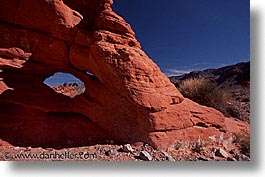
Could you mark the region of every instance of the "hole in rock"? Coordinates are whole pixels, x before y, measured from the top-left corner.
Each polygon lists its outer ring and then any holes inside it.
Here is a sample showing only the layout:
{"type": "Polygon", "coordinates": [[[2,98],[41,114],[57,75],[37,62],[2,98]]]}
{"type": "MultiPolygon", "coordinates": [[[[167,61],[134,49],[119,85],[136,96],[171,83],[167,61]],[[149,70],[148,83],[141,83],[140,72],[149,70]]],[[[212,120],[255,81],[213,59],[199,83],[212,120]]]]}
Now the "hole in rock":
{"type": "Polygon", "coordinates": [[[72,98],[85,92],[85,86],[83,82],[79,79],[73,75],[68,73],[58,72],[52,76],[46,79],[45,78],[44,84],[48,85],[50,87],[56,92],[72,98]]]}

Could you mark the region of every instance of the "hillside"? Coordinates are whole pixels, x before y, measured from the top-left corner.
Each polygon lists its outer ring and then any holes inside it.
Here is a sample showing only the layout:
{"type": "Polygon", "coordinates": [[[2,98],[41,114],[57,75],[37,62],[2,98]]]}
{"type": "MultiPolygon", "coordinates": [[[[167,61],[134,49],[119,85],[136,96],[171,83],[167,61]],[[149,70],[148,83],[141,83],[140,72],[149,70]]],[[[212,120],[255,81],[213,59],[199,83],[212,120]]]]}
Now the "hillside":
{"type": "Polygon", "coordinates": [[[219,86],[223,88],[229,88],[233,87],[238,86],[242,83],[248,81],[250,81],[250,62],[243,62],[237,64],[224,67],[216,69],[208,69],[201,71],[194,71],[184,75],[178,76],[174,76],[170,77],[171,82],[172,82],[177,86],[183,81],[188,79],[191,78],[196,78],[203,77],[208,79],[214,82],[219,86]]]}
{"type": "Polygon", "coordinates": [[[209,69],[201,71],[194,71],[190,73],[184,75],[178,76],[174,76],[170,77],[171,82],[178,88],[182,85],[181,84],[189,79],[200,78],[204,78],[209,81],[213,82],[217,87],[217,88],[226,93],[228,93],[230,98],[228,99],[223,107],[218,109],[217,105],[215,108],[219,110],[227,116],[236,118],[245,121],[249,122],[250,112],[250,62],[244,62],[232,65],[216,69],[209,69]]]}

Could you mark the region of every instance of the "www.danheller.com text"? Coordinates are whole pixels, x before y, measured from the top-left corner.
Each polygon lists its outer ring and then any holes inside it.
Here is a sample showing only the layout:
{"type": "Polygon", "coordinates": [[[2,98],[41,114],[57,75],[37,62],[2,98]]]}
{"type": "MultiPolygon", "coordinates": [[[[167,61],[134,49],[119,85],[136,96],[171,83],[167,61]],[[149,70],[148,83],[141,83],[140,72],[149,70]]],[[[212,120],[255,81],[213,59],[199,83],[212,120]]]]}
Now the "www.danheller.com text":
{"type": "Polygon", "coordinates": [[[45,160],[84,160],[95,159],[97,158],[97,154],[96,153],[82,152],[74,153],[66,151],[65,151],[61,153],[56,152],[52,152],[48,153],[47,152],[35,153],[27,153],[23,152],[17,153],[4,152],[3,154],[0,154],[5,160],[45,160]]]}

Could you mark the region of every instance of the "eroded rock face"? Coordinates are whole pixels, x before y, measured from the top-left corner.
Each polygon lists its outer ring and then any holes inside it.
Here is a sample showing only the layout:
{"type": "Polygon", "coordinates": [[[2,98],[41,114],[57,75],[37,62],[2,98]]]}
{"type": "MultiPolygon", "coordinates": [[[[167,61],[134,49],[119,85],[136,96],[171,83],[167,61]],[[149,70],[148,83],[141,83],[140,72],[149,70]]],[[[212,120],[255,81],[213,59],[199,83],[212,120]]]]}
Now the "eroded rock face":
{"type": "Polygon", "coordinates": [[[90,145],[112,139],[116,142],[125,143],[143,142],[148,143],[159,149],[165,149],[174,144],[176,140],[195,141],[200,137],[208,141],[210,136],[219,136],[222,132],[231,133],[235,129],[237,134],[241,129],[249,132],[249,128],[245,124],[239,125],[234,121],[229,120],[229,124],[235,125],[236,129],[226,127],[226,118],[217,110],[199,105],[183,97],[180,93],[152,60],[144,53],[131,28],[126,22],[111,9],[112,0],[11,0],[0,2],[0,68],[2,69],[0,83],[0,137],[13,145],[28,146],[59,147],[90,145]],[[70,72],[84,82],[86,89],[85,93],[72,99],[56,93],[49,87],[43,84],[44,80],[56,72],[70,72]],[[92,72],[94,76],[87,75],[86,72],[92,72]]]}

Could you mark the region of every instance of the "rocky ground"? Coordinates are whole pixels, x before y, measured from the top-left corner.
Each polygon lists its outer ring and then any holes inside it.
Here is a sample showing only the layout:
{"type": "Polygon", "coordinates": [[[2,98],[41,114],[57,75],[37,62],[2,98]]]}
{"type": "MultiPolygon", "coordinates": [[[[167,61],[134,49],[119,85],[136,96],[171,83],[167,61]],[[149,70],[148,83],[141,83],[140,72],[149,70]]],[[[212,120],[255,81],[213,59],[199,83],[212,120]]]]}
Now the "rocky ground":
{"type": "Polygon", "coordinates": [[[249,151],[240,140],[233,139],[223,140],[220,138],[216,141],[213,136],[213,142],[204,142],[199,140],[196,142],[176,142],[176,144],[165,151],[156,150],[147,144],[140,143],[120,145],[115,145],[113,141],[105,145],[96,145],[92,146],[58,149],[48,148],[44,149],[39,147],[38,148],[24,147],[15,147],[1,140],[0,145],[0,160],[9,161],[15,160],[18,161],[71,161],[75,160],[76,161],[169,161],[173,162],[178,161],[250,161],[250,156],[249,151]]]}

